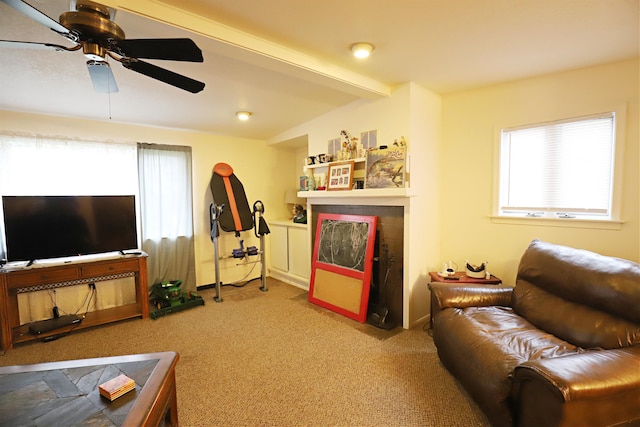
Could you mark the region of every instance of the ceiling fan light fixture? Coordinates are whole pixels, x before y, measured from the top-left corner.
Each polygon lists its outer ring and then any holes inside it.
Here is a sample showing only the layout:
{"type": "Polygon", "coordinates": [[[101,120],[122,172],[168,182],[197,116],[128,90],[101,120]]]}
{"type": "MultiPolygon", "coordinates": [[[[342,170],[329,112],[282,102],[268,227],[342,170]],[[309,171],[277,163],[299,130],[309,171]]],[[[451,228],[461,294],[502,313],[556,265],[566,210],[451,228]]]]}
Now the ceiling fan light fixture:
{"type": "Polygon", "coordinates": [[[353,43],[350,47],[350,49],[356,58],[367,58],[372,53],[375,48],[373,44],[366,42],[359,42],[353,43]]]}
{"type": "Polygon", "coordinates": [[[236,111],[236,116],[239,120],[244,121],[250,120],[249,119],[252,114],[251,112],[245,111],[238,111],[237,113],[236,111]]]}
{"type": "Polygon", "coordinates": [[[106,51],[103,47],[95,43],[82,43],[83,54],[90,60],[97,61],[101,61],[105,59],[106,51]]]}

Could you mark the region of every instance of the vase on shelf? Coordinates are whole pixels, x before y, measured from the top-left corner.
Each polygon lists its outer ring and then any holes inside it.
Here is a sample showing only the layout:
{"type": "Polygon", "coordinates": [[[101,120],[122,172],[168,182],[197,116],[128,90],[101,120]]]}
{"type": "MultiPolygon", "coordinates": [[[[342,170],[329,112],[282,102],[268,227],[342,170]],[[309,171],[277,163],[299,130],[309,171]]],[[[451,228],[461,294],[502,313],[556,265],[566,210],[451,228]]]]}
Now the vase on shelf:
{"type": "Polygon", "coordinates": [[[308,190],[311,191],[315,191],[316,189],[316,183],[313,175],[309,175],[308,178],[307,182],[308,184],[308,190]]]}

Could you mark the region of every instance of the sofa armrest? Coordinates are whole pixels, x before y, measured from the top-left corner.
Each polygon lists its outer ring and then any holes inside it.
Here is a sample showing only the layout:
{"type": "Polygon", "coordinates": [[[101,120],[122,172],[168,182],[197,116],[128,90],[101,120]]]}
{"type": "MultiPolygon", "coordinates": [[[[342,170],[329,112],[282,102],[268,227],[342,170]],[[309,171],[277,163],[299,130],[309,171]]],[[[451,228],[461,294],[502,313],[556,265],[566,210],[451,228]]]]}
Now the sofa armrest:
{"type": "Polygon", "coordinates": [[[513,292],[513,287],[485,285],[463,284],[455,284],[439,282],[432,282],[428,285],[432,293],[432,300],[436,303],[438,311],[447,308],[462,308],[476,306],[510,306],[511,302],[511,296],[513,292]]]}
{"type": "Polygon", "coordinates": [[[552,358],[529,361],[517,366],[514,371],[514,400],[517,406],[517,426],[564,425],[596,426],[615,425],[631,421],[640,421],[640,346],[620,349],[593,351],[552,358]]]}

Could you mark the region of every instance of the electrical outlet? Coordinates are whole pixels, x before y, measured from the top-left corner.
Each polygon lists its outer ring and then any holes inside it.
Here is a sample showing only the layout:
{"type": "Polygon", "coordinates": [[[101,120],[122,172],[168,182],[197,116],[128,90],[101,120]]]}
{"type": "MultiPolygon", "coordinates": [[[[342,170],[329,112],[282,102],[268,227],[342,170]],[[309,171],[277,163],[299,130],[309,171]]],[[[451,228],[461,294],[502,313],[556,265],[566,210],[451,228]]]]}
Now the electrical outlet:
{"type": "Polygon", "coordinates": [[[88,284],[89,288],[89,289],[94,290],[96,289],[95,284],[96,283],[90,283],[88,284]]]}

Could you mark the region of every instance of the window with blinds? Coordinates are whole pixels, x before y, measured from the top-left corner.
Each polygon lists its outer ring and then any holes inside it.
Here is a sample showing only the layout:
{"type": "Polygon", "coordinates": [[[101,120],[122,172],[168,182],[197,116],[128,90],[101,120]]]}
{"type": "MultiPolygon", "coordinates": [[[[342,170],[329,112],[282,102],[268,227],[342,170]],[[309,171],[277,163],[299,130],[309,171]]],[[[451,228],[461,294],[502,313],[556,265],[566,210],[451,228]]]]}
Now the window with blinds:
{"type": "Polygon", "coordinates": [[[503,129],[501,134],[499,209],[499,216],[514,216],[605,219],[611,219],[614,162],[615,156],[615,112],[532,125],[503,129]]]}

